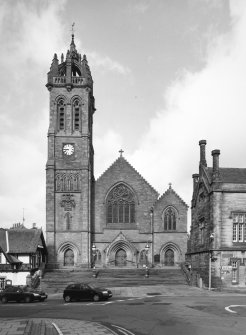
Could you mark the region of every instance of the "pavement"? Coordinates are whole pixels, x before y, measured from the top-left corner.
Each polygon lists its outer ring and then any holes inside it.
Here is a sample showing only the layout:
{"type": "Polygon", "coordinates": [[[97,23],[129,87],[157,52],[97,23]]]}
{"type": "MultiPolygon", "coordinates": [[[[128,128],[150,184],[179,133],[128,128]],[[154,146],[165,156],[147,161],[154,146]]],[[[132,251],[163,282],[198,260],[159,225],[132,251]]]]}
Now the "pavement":
{"type": "MultiPolygon", "coordinates": [[[[117,328],[113,330],[101,323],[95,322],[64,319],[23,319],[6,318],[1,319],[0,328],[0,335],[118,335],[117,328]]],[[[170,285],[166,286],[162,285],[156,285],[154,286],[122,287],[111,287],[114,297],[135,298],[155,296],[202,296],[216,296],[235,295],[235,293],[223,291],[223,292],[212,291],[205,290],[195,287],[180,285],[170,285]]],[[[49,299],[62,299],[62,293],[49,294],[49,299]]],[[[241,294],[245,295],[245,291],[241,294]]]]}

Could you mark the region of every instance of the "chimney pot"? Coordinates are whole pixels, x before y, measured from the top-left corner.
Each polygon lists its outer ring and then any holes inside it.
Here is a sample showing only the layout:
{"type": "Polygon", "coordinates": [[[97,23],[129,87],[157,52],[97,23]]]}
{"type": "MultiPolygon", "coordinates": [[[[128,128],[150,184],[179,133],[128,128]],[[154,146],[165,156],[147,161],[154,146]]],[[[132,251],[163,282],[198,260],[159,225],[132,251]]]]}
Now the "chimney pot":
{"type": "Polygon", "coordinates": [[[218,179],[219,175],[219,160],[220,150],[216,149],[211,152],[211,153],[213,157],[213,179],[218,179]]]}
{"type": "Polygon", "coordinates": [[[201,140],[199,141],[200,151],[200,165],[207,166],[206,157],[206,142],[207,144],[206,140],[201,140]]]}

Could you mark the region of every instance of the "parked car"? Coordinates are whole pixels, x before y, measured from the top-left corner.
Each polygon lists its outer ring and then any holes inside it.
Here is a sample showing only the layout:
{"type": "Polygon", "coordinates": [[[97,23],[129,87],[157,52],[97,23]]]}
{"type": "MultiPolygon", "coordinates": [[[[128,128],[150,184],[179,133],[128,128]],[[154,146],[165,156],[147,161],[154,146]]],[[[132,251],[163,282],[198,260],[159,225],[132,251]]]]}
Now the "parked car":
{"type": "Polygon", "coordinates": [[[73,300],[94,300],[92,301],[106,300],[112,297],[112,293],[110,290],[102,288],[97,288],[99,287],[94,286],[94,284],[81,283],[76,283],[78,284],[71,284],[66,287],[63,293],[63,298],[65,302],[69,302],[73,300]]]}
{"type": "Polygon", "coordinates": [[[23,301],[27,303],[35,301],[44,301],[48,296],[45,292],[41,291],[35,290],[27,286],[8,286],[1,292],[0,293],[0,301],[3,303],[7,303],[8,301],[12,301],[19,302],[23,301]]]}

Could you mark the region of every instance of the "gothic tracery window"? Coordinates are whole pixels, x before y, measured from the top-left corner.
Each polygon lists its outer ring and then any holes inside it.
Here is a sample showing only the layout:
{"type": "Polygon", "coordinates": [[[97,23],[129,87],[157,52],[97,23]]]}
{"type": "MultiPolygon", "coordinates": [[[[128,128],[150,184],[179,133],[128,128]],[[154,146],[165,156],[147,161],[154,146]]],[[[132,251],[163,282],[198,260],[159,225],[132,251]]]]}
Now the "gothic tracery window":
{"type": "Polygon", "coordinates": [[[123,184],[119,184],[112,189],[109,194],[107,198],[106,204],[107,208],[107,223],[135,223],[135,205],[134,196],[132,192],[128,187],[123,184]]]}
{"type": "Polygon", "coordinates": [[[167,207],[164,213],[164,229],[165,231],[170,230],[176,230],[176,219],[177,221],[176,213],[175,209],[172,207],[167,207]]]}
{"type": "Polygon", "coordinates": [[[80,191],[81,187],[81,177],[79,173],[57,173],[56,176],[56,191],[61,192],[76,192],[80,191]]]}

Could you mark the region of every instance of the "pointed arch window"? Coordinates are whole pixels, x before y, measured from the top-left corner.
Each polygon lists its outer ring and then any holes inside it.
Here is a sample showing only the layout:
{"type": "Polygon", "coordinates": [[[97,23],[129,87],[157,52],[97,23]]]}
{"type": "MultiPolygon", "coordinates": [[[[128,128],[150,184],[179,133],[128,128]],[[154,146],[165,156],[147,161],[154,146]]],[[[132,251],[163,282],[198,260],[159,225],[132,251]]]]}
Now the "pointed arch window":
{"type": "Polygon", "coordinates": [[[77,130],[80,131],[81,129],[81,108],[80,104],[79,99],[75,99],[73,103],[73,130],[77,130]]]}
{"type": "Polygon", "coordinates": [[[176,210],[172,207],[170,206],[166,208],[164,212],[164,231],[175,230],[176,230],[176,226],[177,216],[176,210]]]}
{"type": "Polygon", "coordinates": [[[119,184],[112,189],[108,195],[106,203],[107,209],[107,223],[110,224],[126,223],[130,224],[135,223],[135,203],[134,196],[131,190],[127,186],[123,184],[119,184]]]}
{"type": "Polygon", "coordinates": [[[58,102],[57,108],[58,110],[57,109],[58,119],[58,130],[65,130],[65,106],[63,98],[62,100],[61,98],[58,102]]]}

